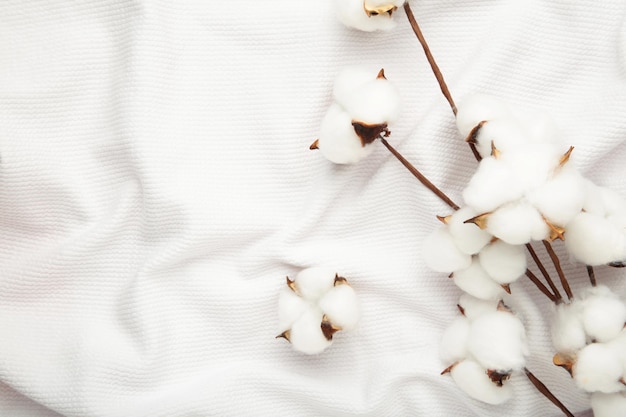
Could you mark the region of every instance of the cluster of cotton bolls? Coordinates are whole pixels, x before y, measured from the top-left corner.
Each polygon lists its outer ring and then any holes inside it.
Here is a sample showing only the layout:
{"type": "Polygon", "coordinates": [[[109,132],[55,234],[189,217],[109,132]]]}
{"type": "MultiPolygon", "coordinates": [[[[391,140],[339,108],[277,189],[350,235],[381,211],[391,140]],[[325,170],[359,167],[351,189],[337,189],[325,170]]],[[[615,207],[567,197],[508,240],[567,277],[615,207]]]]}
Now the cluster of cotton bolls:
{"type": "Polygon", "coordinates": [[[489,404],[502,404],[512,397],[512,388],[504,382],[511,377],[513,372],[522,370],[525,366],[528,350],[524,326],[521,321],[502,301],[490,300],[482,300],[464,293],[459,300],[459,308],[463,315],[455,320],[444,332],[441,343],[440,356],[443,362],[450,365],[442,373],[450,373],[457,386],[473,398],[489,404]]]}
{"type": "Polygon", "coordinates": [[[552,329],[552,340],[557,353],[554,357],[554,363],[567,369],[578,387],[592,395],[591,402],[595,417],[619,416],[626,415],[626,383],[624,379],[626,371],[626,332],[624,328],[626,321],[626,306],[608,287],[600,285],[586,289],[579,297],[566,304],[557,304],[552,329]]]}
{"type": "Polygon", "coordinates": [[[386,79],[383,68],[376,74],[369,70],[361,67],[348,67],[338,74],[334,84],[333,93],[334,100],[321,122],[319,138],[311,145],[311,149],[319,149],[326,158],[332,162],[339,164],[345,164],[356,163],[370,154],[374,148],[370,144],[381,135],[389,136],[389,124],[394,122],[398,118],[399,110],[399,95],[396,88],[386,79]]]}
{"type": "Polygon", "coordinates": [[[335,6],[339,20],[347,26],[363,31],[370,32],[380,30],[386,31],[394,28],[396,24],[394,17],[394,12],[405,3],[405,0],[336,0],[335,6]]]}
{"type": "Polygon", "coordinates": [[[333,271],[325,268],[314,267],[303,270],[292,280],[287,277],[287,285],[280,294],[278,308],[280,337],[284,338],[289,341],[295,350],[308,354],[319,354],[332,344],[334,334],[339,330],[347,331],[355,328],[360,316],[360,310],[356,294],[345,278],[341,277],[333,271]]]}

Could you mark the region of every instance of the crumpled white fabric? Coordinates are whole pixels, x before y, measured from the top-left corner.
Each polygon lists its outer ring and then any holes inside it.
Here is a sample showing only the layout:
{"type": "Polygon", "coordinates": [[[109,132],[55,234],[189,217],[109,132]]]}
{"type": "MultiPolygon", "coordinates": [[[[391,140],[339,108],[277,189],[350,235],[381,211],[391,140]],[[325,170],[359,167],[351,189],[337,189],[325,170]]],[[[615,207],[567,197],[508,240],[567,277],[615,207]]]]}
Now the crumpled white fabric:
{"type": "MultiPolygon", "coordinates": [[[[404,111],[389,140],[456,201],[477,163],[455,130],[454,120],[401,9],[397,29],[384,33],[363,33],[345,28],[334,18],[331,0],[258,2],[238,0],[228,2],[144,0],[81,1],[13,0],[0,3],[0,415],[13,417],[339,416],[561,416],[521,375],[512,377],[516,398],[500,407],[482,405],[462,394],[447,376],[439,376],[438,342],[444,328],[454,319],[459,291],[445,276],[428,270],[419,255],[422,240],[450,210],[418,183],[382,146],[358,166],[333,166],[308,147],[331,100],[332,79],[345,65],[364,64],[380,69],[400,88],[404,111]],[[284,340],[275,340],[277,296],[286,276],[313,265],[329,265],[347,277],[360,296],[364,316],[357,331],[337,336],[331,349],[311,358],[292,351],[284,340]]],[[[591,1],[549,0],[449,1],[425,0],[410,3],[455,98],[474,92],[488,93],[553,115],[562,130],[564,146],[575,145],[572,161],[595,181],[626,195],[626,3],[622,0],[591,1]]],[[[577,415],[584,415],[589,399],[577,389],[564,370],[552,366],[548,324],[551,304],[525,279],[511,287],[527,328],[531,355],[528,367],[577,415]]],[[[584,267],[566,261],[561,243],[556,245],[575,293],[588,284],[584,267]]],[[[598,279],[626,297],[623,271],[597,267],[598,279]]]]}

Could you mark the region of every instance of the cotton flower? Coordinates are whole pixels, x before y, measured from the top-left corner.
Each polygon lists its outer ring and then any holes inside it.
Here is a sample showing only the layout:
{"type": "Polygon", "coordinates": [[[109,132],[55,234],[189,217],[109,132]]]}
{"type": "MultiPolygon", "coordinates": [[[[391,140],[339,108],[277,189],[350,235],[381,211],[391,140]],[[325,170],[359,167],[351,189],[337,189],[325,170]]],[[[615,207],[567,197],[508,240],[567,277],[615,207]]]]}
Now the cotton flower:
{"type": "Polygon", "coordinates": [[[616,350],[609,345],[601,343],[593,343],[585,347],[578,352],[576,358],[572,371],[572,376],[577,385],[582,389],[588,392],[595,392],[612,393],[622,391],[626,388],[622,382],[624,374],[624,370],[620,362],[616,350]]]}
{"type": "Polygon", "coordinates": [[[505,292],[502,286],[495,282],[487,273],[481,265],[477,257],[474,257],[470,266],[464,269],[456,271],[452,274],[454,282],[460,289],[477,298],[487,300],[500,300],[505,292]]]}
{"type": "Polygon", "coordinates": [[[332,344],[334,333],[340,330],[349,330],[355,327],[359,319],[360,314],[358,302],[355,292],[348,284],[346,279],[338,276],[335,272],[322,268],[309,268],[300,272],[293,281],[287,278],[287,285],[280,294],[278,308],[280,337],[287,339],[295,350],[308,354],[315,354],[320,353],[332,344]]]}
{"type": "Polygon", "coordinates": [[[321,123],[319,138],[311,145],[311,149],[319,149],[324,156],[332,162],[339,164],[349,164],[356,163],[370,154],[374,148],[370,144],[381,136],[387,136],[391,133],[388,128],[389,124],[397,120],[399,112],[399,94],[393,85],[385,78],[383,69],[376,75],[362,68],[350,67],[341,72],[336,79],[333,91],[335,102],[331,104],[321,123]]]}
{"type": "Polygon", "coordinates": [[[394,28],[397,25],[393,18],[396,10],[403,5],[405,0],[336,0],[334,4],[340,21],[347,26],[363,31],[370,32],[378,30],[388,31],[394,28]]]}
{"type": "Polygon", "coordinates": [[[457,270],[464,269],[470,266],[472,262],[472,256],[462,252],[456,245],[453,237],[450,233],[447,227],[440,227],[436,229],[424,240],[422,248],[423,257],[428,267],[438,272],[444,272],[449,273],[457,270]]]}
{"type": "Polygon", "coordinates": [[[488,274],[499,284],[508,284],[513,282],[526,272],[527,265],[526,256],[523,246],[508,244],[499,240],[482,249],[478,256],[481,265],[488,274]]]}
{"type": "Polygon", "coordinates": [[[451,368],[450,373],[456,385],[468,395],[473,398],[488,404],[495,405],[504,403],[513,397],[513,390],[509,385],[505,384],[500,385],[493,382],[480,364],[471,359],[466,359],[456,364],[451,368]]]}

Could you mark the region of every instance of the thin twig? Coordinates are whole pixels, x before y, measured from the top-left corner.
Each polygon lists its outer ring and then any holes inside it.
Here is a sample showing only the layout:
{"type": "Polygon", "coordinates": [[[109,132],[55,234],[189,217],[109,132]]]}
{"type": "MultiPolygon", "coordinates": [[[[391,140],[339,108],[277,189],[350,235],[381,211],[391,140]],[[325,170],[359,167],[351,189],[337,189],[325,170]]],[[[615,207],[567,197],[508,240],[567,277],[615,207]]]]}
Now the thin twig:
{"type": "Polygon", "coordinates": [[[556,303],[557,299],[542,282],[538,279],[536,275],[532,273],[528,268],[526,271],[526,275],[537,287],[537,288],[553,302],[556,303]]]}
{"type": "Polygon", "coordinates": [[[573,295],[568,282],[562,269],[560,263],[560,261],[549,242],[543,239],[543,243],[553,263],[558,274],[563,288],[569,300],[573,299],[573,295]]]}
{"type": "Polygon", "coordinates": [[[575,417],[566,407],[563,403],[561,403],[555,395],[551,393],[549,389],[535,376],[526,368],[524,368],[525,373],[528,378],[538,391],[548,399],[563,412],[566,416],[571,417],[575,417]]]}
{"type": "Polygon", "coordinates": [[[562,296],[548,273],[545,267],[537,255],[530,243],[526,243],[526,247],[532,258],[546,280],[548,284],[553,292],[557,301],[562,300],[562,296]]]}
{"type": "Polygon", "coordinates": [[[457,113],[457,109],[446,83],[440,70],[420,29],[410,7],[408,1],[404,3],[404,8],[411,26],[424,51],[425,55],[438,82],[442,93],[449,103],[455,116],[457,113]]]}
{"type": "Polygon", "coordinates": [[[418,180],[438,197],[454,210],[458,210],[459,206],[455,203],[442,191],[438,188],[431,182],[416,168],[407,160],[393,147],[392,147],[384,137],[380,136],[379,138],[386,148],[409,170],[418,180]]]}
{"type": "Polygon", "coordinates": [[[596,287],[597,283],[596,281],[595,274],[593,267],[589,265],[586,266],[587,270],[590,281],[592,286],[595,287],[596,287]]]}

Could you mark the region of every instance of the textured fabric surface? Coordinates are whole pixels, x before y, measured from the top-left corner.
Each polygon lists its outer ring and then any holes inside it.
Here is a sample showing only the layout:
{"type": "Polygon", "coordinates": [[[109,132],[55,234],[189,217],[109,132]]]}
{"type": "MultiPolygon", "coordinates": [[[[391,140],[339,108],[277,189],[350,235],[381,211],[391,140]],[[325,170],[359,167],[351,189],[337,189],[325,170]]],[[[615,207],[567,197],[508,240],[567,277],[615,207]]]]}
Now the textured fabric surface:
{"type": "MultiPolygon", "coordinates": [[[[455,306],[461,292],[443,275],[428,271],[419,255],[422,240],[450,210],[419,184],[382,146],[357,166],[334,166],[308,149],[331,98],[332,79],[345,65],[364,64],[380,69],[401,89],[402,116],[389,140],[456,201],[477,163],[456,132],[452,116],[402,11],[398,11],[398,28],[388,33],[363,33],[347,29],[334,18],[331,0],[262,2],[235,0],[229,2],[138,0],[83,1],[11,0],[0,2],[0,415],[17,417],[339,416],[561,416],[520,374],[512,377],[516,398],[501,407],[484,406],[466,397],[442,371],[437,345],[443,330],[458,313],[455,306]],[[285,341],[277,339],[276,301],[285,276],[314,265],[332,266],[350,279],[360,298],[364,315],[357,331],[337,336],[335,345],[319,356],[309,357],[293,352],[285,341]]],[[[572,161],[595,181],[626,195],[626,3],[622,0],[447,0],[423,0],[410,3],[455,98],[479,91],[552,114],[562,131],[564,145],[576,145],[572,161]]],[[[548,327],[551,303],[524,279],[511,288],[527,328],[532,355],[528,367],[578,415],[585,415],[588,401],[563,370],[553,366],[548,327]]],[[[597,268],[598,279],[626,297],[623,271],[597,268]]],[[[562,258],[574,292],[587,285],[585,269],[562,258]]]]}

